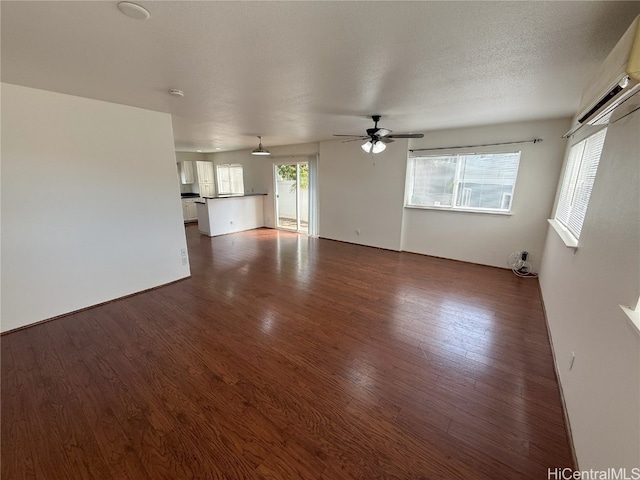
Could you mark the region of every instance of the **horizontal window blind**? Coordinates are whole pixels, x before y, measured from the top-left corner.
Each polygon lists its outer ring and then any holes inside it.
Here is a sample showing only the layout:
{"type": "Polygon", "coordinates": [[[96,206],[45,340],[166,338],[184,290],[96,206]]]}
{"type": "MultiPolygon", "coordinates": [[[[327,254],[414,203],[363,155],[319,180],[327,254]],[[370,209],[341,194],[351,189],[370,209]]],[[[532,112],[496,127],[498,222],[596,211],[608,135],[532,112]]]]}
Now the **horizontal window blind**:
{"type": "Polygon", "coordinates": [[[455,173],[456,171],[457,157],[418,157],[413,159],[412,178],[409,203],[413,205],[436,206],[452,206],[452,199],[455,173]]]}
{"type": "Polygon", "coordinates": [[[412,206],[484,211],[510,212],[521,152],[509,153],[467,154],[410,157],[407,206],[412,206]]]}
{"type": "Polygon", "coordinates": [[[562,183],[561,192],[559,199],[555,218],[566,227],[569,223],[569,219],[573,194],[573,184],[575,186],[580,164],[586,142],[581,142],[572,147],[569,153],[562,183]]]}
{"type": "Polygon", "coordinates": [[[244,194],[243,169],[242,164],[220,164],[216,166],[218,181],[218,192],[223,195],[230,194],[244,194]]]}
{"type": "Polygon", "coordinates": [[[555,217],[577,240],[580,236],[596,176],[600,158],[606,135],[606,128],[572,146],[569,153],[555,217]]]}

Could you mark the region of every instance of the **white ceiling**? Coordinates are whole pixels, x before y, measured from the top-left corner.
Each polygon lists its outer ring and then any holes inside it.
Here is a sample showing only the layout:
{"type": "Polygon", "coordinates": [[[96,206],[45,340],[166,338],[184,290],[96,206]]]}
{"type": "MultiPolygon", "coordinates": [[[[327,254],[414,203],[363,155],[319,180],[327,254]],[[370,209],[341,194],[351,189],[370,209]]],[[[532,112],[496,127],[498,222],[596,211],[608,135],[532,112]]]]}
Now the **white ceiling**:
{"type": "Polygon", "coordinates": [[[640,2],[587,1],[501,2],[397,2],[393,1],[311,2],[232,1],[228,2],[137,1],[152,13],[150,20],[142,21],[123,16],[115,1],[56,2],[1,1],[1,81],[171,113],[177,151],[254,148],[257,144],[256,135],[262,135],[265,147],[328,140],[333,133],[361,133],[371,125],[370,114],[384,115],[380,125],[399,133],[574,115],[585,78],[598,66],[640,10],[640,2]],[[184,99],[167,95],[168,88],[184,89],[184,99]]]}

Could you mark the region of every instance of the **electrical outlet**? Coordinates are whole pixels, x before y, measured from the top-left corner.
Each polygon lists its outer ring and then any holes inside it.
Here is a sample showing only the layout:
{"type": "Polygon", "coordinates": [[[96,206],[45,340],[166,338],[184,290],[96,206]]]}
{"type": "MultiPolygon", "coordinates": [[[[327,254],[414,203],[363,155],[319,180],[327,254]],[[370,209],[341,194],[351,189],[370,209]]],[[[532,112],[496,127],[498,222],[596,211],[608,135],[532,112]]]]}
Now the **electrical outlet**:
{"type": "Polygon", "coordinates": [[[361,230],[360,229],[356,229],[355,232],[358,237],[361,233],[361,230]]]}
{"type": "Polygon", "coordinates": [[[183,257],[182,258],[182,265],[187,265],[187,257],[185,256],[183,257]]]}
{"type": "Polygon", "coordinates": [[[187,256],[187,252],[185,248],[182,248],[181,251],[181,255],[182,257],[186,257],[187,256]]]}

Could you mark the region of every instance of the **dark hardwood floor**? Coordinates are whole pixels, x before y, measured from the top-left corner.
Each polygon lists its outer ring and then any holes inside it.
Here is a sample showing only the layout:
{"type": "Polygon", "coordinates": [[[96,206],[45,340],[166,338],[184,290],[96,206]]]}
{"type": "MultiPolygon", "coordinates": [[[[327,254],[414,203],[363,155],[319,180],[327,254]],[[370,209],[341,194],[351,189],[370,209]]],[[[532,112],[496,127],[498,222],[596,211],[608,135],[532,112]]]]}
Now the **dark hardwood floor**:
{"type": "Polygon", "coordinates": [[[1,479],[403,479],[545,479],[548,467],[573,467],[537,280],[516,278],[510,271],[405,253],[392,252],[264,229],[213,238],[199,235],[195,226],[186,227],[192,272],[190,279],[2,336],[1,479]]]}

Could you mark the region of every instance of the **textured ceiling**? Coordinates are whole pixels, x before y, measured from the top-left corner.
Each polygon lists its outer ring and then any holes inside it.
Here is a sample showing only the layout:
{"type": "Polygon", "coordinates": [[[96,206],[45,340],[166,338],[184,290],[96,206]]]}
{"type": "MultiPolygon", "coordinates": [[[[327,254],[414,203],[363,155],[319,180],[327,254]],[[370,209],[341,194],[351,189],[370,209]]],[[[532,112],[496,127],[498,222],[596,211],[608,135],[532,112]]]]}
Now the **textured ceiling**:
{"type": "Polygon", "coordinates": [[[380,125],[398,132],[410,132],[574,115],[585,79],[598,66],[640,10],[640,2],[587,1],[505,2],[335,2],[190,2],[186,1],[138,2],[151,12],[151,20],[141,21],[125,17],[113,2],[1,2],[1,81],[171,113],[177,150],[232,150],[257,146],[256,135],[262,135],[265,147],[331,139],[331,133],[360,133],[372,125],[368,115],[383,114],[380,125]],[[168,88],[184,89],[185,98],[169,97],[168,88]]]}

